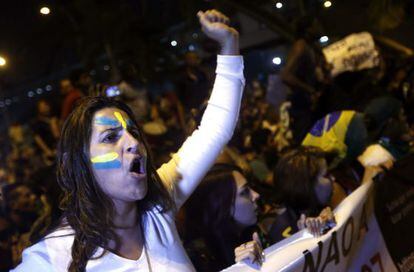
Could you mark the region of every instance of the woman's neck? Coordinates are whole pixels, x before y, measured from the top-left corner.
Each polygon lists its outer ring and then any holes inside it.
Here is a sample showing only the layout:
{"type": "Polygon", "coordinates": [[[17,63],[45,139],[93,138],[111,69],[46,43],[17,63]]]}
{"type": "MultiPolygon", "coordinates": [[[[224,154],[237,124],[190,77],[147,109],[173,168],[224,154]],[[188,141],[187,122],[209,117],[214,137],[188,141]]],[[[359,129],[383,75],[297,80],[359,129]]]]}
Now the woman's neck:
{"type": "Polygon", "coordinates": [[[109,249],[121,257],[133,260],[138,260],[143,252],[144,241],[142,236],[142,232],[139,221],[139,217],[135,203],[121,203],[117,202],[119,203],[114,203],[115,210],[115,214],[113,220],[114,227],[114,231],[117,236],[118,240],[113,240],[109,242],[109,249]]]}
{"type": "Polygon", "coordinates": [[[113,218],[113,222],[115,229],[120,229],[131,228],[135,227],[139,225],[138,218],[137,207],[135,203],[115,202],[114,203],[115,213],[113,218]]]}

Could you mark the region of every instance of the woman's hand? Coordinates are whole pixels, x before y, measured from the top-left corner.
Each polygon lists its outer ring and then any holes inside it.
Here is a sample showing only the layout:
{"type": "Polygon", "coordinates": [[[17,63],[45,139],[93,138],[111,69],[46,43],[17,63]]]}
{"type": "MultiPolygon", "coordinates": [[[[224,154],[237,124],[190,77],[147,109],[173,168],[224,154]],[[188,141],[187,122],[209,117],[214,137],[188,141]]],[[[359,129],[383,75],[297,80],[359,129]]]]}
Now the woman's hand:
{"type": "Polygon", "coordinates": [[[220,55],[239,55],[239,34],[237,30],[229,26],[230,21],[228,17],[218,11],[213,9],[205,12],[199,11],[197,14],[204,33],[210,38],[216,41],[220,44],[221,48],[220,55]]]}
{"type": "Polygon", "coordinates": [[[253,240],[248,242],[241,245],[235,249],[235,261],[236,263],[241,261],[246,260],[250,261],[251,263],[255,263],[261,266],[264,260],[264,258],[262,246],[258,235],[256,231],[252,236],[253,240]]]}
{"type": "Polygon", "coordinates": [[[329,229],[333,227],[335,224],[335,220],[334,215],[330,207],[326,207],[326,208],[322,210],[318,217],[307,217],[303,213],[297,223],[299,231],[300,230],[302,230],[306,228],[313,236],[318,237],[324,234],[324,231],[329,229]]]}

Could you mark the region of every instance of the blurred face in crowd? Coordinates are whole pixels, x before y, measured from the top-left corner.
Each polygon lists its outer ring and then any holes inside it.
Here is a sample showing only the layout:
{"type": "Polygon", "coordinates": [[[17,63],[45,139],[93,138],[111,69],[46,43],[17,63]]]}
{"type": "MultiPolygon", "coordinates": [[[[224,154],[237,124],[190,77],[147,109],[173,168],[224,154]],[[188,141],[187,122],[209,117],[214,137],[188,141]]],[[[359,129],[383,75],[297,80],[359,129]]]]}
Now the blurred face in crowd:
{"type": "Polygon", "coordinates": [[[78,81],[79,82],[77,83],[81,85],[81,86],[88,87],[92,85],[93,83],[93,81],[91,77],[88,73],[85,72],[84,74],[83,72],[78,81]]]}
{"type": "Polygon", "coordinates": [[[257,203],[256,203],[259,198],[259,194],[253,190],[247,185],[247,181],[245,177],[241,173],[237,171],[233,171],[233,176],[235,180],[237,188],[234,206],[234,218],[237,223],[243,226],[249,226],[254,225],[257,221],[256,208],[257,210],[257,203]]]}
{"type": "Polygon", "coordinates": [[[200,60],[197,54],[193,52],[189,52],[187,53],[186,53],[184,58],[187,65],[191,67],[195,67],[199,65],[200,64],[200,60]]]}
{"type": "Polygon", "coordinates": [[[24,141],[23,131],[23,127],[21,125],[17,124],[13,124],[13,125],[9,127],[9,136],[14,143],[23,143],[24,141]]]}
{"type": "Polygon", "coordinates": [[[35,195],[29,187],[23,185],[16,188],[15,188],[11,194],[11,199],[13,199],[12,203],[10,203],[10,206],[11,210],[21,212],[30,212],[34,211],[36,206],[35,204],[36,200],[36,196],[35,195]]]}
{"type": "Polygon", "coordinates": [[[323,160],[320,160],[320,169],[319,173],[317,177],[317,181],[315,185],[315,193],[318,200],[320,204],[325,205],[329,203],[331,199],[333,191],[333,184],[332,178],[328,175],[327,170],[327,164],[325,159],[321,159],[323,160]]]}
{"type": "Polygon", "coordinates": [[[46,116],[50,115],[51,110],[50,106],[46,101],[42,100],[41,99],[38,103],[37,108],[38,106],[38,111],[39,115],[46,116]]]}
{"type": "Polygon", "coordinates": [[[69,79],[63,79],[62,81],[61,79],[60,85],[60,89],[62,94],[65,95],[69,93],[72,89],[73,87],[69,79]]]}
{"type": "Polygon", "coordinates": [[[96,112],[93,119],[91,140],[89,149],[91,162],[94,175],[101,188],[113,201],[130,202],[143,199],[147,193],[147,175],[146,171],[147,159],[147,153],[140,136],[138,129],[124,111],[116,108],[105,108],[96,112]]]}

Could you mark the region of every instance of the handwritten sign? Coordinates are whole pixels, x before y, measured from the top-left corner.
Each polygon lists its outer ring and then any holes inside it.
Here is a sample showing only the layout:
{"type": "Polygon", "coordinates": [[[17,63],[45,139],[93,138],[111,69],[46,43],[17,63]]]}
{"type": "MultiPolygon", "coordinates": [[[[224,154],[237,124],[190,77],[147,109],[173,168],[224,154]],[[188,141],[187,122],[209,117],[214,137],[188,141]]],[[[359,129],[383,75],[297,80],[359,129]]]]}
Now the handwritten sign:
{"type": "Polygon", "coordinates": [[[343,39],[328,46],[322,50],[327,62],[331,65],[331,74],[333,77],[346,71],[357,71],[378,66],[379,62],[379,53],[375,46],[373,38],[371,34],[367,32],[362,32],[347,36],[343,39]]]}

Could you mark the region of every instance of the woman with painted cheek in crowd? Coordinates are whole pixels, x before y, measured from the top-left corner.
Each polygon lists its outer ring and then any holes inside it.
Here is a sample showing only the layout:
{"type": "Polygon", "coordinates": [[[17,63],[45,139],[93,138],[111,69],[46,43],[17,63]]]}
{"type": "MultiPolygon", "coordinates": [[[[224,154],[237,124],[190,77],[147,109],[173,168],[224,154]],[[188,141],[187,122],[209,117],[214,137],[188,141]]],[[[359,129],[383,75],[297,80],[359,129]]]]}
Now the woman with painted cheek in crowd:
{"type": "Polygon", "coordinates": [[[51,226],[48,232],[36,243],[23,252],[23,262],[13,271],[140,271],[194,271],[194,267],[185,252],[175,227],[175,214],[195,189],[226,143],[230,140],[237,121],[244,82],[243,69],[243,58],[239,56],[238,33],[235,29],[229,26],[229,18],[215,10],[197,13],[205,35],[221,44],[221,52],[217,59],[216,79],[213,90],[199,127],[185,142],[177,153],[173,155],[171,160],[157,169],[153,165],[148,147],[130,109],[125,104],[106,97],[86,97],[71,114],[64,124],[59,145],[57,167],[58,181],[63,191],[61,206],[63,213],[62,218],[51,226]]]}
{"type": "Polygon", "coordinates": [[[249,186],[246,178],[240,169],[234,166],[226,164],[216,164],[203,180],[184,207],[185,212],[184,227],[184,235],[185,244],[198,271],[219,271],[233,264],[235,260],[238,261],[247,258],[248,256],[235,255],[235,248],[239,245],[251,239],[253,230],[254,230],[257,222],[257,201],[260,196],[249,186]]]}

